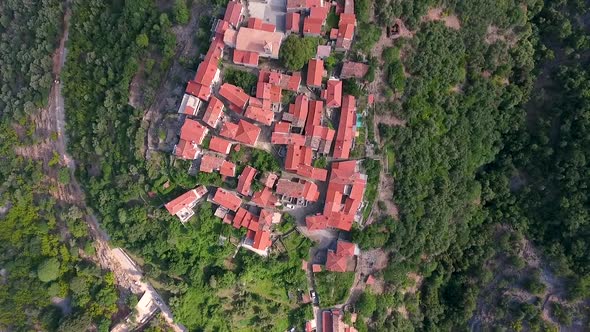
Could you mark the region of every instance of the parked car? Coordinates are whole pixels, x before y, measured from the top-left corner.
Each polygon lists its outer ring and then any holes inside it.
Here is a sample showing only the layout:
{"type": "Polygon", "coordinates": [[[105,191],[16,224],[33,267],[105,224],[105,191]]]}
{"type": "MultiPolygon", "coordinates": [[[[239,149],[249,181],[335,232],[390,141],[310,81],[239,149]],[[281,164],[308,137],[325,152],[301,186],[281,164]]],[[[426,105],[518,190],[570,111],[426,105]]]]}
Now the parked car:
{"type": "Polygon", "coordinates": [[[310,296],[314,305],[319,305],[319,299],[315,291],[315,290],[311,289],[313,290],[310,290],[310,296]]]}

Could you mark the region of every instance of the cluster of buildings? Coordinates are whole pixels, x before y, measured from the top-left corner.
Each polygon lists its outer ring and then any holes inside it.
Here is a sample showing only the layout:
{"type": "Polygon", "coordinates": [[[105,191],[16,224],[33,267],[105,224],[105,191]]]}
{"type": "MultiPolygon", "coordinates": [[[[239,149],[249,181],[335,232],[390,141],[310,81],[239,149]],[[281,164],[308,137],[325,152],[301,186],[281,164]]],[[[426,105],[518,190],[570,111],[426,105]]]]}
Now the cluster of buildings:
{"type": "MultiPolygon", "coordinates": [[[[231,59],[234,64],[258,68],[260,58],[277,59],[283,38],[289,34],[320,35],[333,4],[319,0],[287,0],[286,33],[276,31],[276,26],[254,17],[246,18],[243,4],[238,1],[230,1],[223,18],[214,22],[210,47],[198,67],[194,78],[188,82],[178,113],[186,115],[173,153],[177,158],[194,161],[200,172],[210,173],[217,172],[224,178],[237,178],[236,190],[201,186],[187,192],[166,204],[166,209],[185,223],[194,213],[193,208],[200,201],[206,199],[217,206],[215,214],[224,223],[247,230],[242,245],[258,254],[267,255],[272,242],[272,226],[281,220],[280,208],[306,207],[309,203],[323,201],[323,211],[319,214],[307,216],[305,222],[309,230],[335,229],[349,231],[353,223],[360,219],[366,180],[356,160],[348,160],[357,134],[356,97],[344,94],[342,80],[332,77],[325,80],[326,72],[322,58],[331,54],[331,45],[321,45],[315,58],[309,60],[306,73],[287,73],[276,70],[259,69],[255,92],[245,91],[239,87],[223,81],[219,64],[224,57],[231,59]],[[228,159],[232,150],[238,151],[241,145],[257,147],[261,138],[276,146],[284,165],[283,173],[262,172],[248,165],[239,173],[238,166],[228,159]],[[296,95],[292,104],[284,105],[282,94],[287,91],[296,95]],[[329,169],[318,166],[318,157],[330,162],[329,169]],[[301,88],[304,83],[308,89],[301,88]]],[[[356,25],[353,0],[347,0],[335,6],[340,17],[338,28],[328,32],[336,50],[349,50],[356,25]]],[[[325,269],[340,272],[350,270],[350,261],[359,251],[353,243],[339,241],[335,250],[328,253],[325,269]]],[[[357,63],[344,64],[343,72],[349,77],[363,77],[368,69],[357,63]]]]}

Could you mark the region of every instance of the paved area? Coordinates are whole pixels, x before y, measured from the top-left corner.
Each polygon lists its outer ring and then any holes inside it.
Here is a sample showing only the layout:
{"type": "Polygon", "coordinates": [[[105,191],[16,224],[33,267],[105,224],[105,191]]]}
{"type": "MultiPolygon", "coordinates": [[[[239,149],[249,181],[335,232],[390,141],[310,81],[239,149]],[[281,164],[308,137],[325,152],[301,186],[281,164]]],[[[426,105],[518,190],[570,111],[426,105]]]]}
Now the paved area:
{"type": "Polygon", "coordinates": [[[260,18],[264,20],[265,22],[275,24],[277,31],[283,32],[285,31],[286,17],[286,0],[266,0],[266,2],[259,0],[249,0],[248,3],[248,11],[250,16],[260,18]]]}

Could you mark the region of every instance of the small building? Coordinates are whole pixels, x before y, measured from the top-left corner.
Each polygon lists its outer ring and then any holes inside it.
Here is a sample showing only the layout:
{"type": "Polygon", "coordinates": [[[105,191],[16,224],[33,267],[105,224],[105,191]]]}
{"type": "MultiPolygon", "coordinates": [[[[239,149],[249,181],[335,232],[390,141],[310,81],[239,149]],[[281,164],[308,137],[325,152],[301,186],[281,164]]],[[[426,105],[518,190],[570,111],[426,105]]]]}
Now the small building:
{"type": "Polygon", "coordinates": [[[219,92],[219,95],[225,99],[230,105],[230,109],[236,113],[241,114],[247,105],[250,97],[243,89],[234,85],[227,83],[221,85],[219,92]]]}
{"type": "Polygon", "coordinates": [[[222,127],[220,133],[221,136],[246,144],[251,145],[255,145],[261,132],[261,128],[245,120],[241,119],[237,124],[230,122],[225,122],[222,127]]]}
{"type": "Polygon", "coordinates": [[[280,179],[277,184],[276,192],[284,198],[293,199],[297,200],[302,199],[309,202],[316,202],[319,198],[319,193],[317,185],[313,182],[301,179],[280,179]]]}
{"type": "Polygon", "coordinates": [[[213,136],[210,141],[209,145],[209,149],[216,152],[226,155],[230,152],[232,144],[231,142],[227,140],[217,136],[213,136]]]}
{"type": "Polygon", "coordinates": [[[241,194],[246,196],[250,196],[251,194],[251,186],[257,171],[256,169],[248,165],[244,169],[238,178],[237,191],[241,194]]]}
{"type": "Polygon", "coordinates": [[[286,15],[286,33],[287,35],[293,33],[299,34],[300,32],[300,14],[296,12],[291,12],[286,15]]]}
{"type": "Polygon", "coordinates": [[[323,90],[321,96],[326,102],[326,108],[337,108],[341,107],[342,99],[342,94],[343,84],[341,80],[335,79],[329,79],[327,83],[327,89],[323,90]]]}
{"type": "Polygon", "coordinates": [[[265,172],[261,178],[260,180],[262,184],[266,187],[271,188],[273,188],[275,184],[278,179],[278,175],[274,173],[270,172],[265,172]]]}
{"type": "Polygon", "coordinates": [[[238,27],[243,18],[243,11],[244,9],[242,5],[239,1],[230,1],[227,6],[226,9],[224,16],[224,21],[226,21],[234,27],[238,27]]]}
{"type": "Polygon", "coordinates": [[[171,215],[175,215],[179,218],[182,223],[186,222],[188,219],[194,215],[194,207],[199,200],[207,194],[207,188],[204,186],[200,186],[185,193],[164,205],[165,207],[171,215]]]}
{"type": "Polygon", "coordinates": [[[343,79],[351,78],[362,79],[365,77],[369,70],[369,65],[363,63],[348,61],[344,61],[340,76],[343,79]]]}
{"type": "Polygon", "coordinates": [[[358,254],[358,248],[355,244],[340,240],[337,243],[336,251],[328,250],[327,258],[326,263],[326,270],[334,272],[345,272],[351,270],[351,258],[358,254]]]}
{"type": "Polygon", "coordinates": [[[244,116],[250,119],[265,125],[270,126],[274,119],[274,114],[271,110],[258,107],[250,105],[247,108],[244,116]]]}
{"type": "Polygon", "coordinates": [[[200,99],[192,95],[188,94],[185,93],[182,100],[181,104],[178,110],[178,113],[193,116],[197,115],[201,101],[200,99]]]}
{"type": "Polygon", "coordinates": [[[275,208],[278,203],[278,199],[274,194],[270,188],[266,187],[265,186],[262,190],[258,191],[253,194],[251,202],[260,207],[267,208],[275,208]]]}
{"type": "Polygon", "coordinates": [[[356,135],[356,100],[354,96],[346,95],[343,98],[339,124],[336,136],[333,157],[336,159],[348,159],[351,151],[354,139],[356,135]]]}
{"type": "Polygon", "coordinates": [[[226,190],[222,188],[217,188],[216,192],[212,199],[212,202],[223,207],[235,212],[240,206],[242,201],[241,198],[234,193],[226,190]]]}
{"type": "Polygon", "coordinates": [[[296,97],[294,105],[290,103],[288,113],[283,113],[282,120],[291,122],[292,127],[303,128],[305,124],[308,115],[309,109],[309,99],[305,94],[300,94],[296,97]]]}
{"type": "Polygon", "coordinates": [[[204,126],[197,121],[187,118],[181,128],[180,135],[180,139],[190,142],[198,144],[202,144],[203,140],[209,132],[208,128],[204,126]]]}
{"type": "Polygon", "coordinates": [[[324,64],[323,60],[319,59],[311,59],[308,64],[307,79],[307,85],[311,87],[319,88],[322,84],[322,78],[324,74],[324,64]]]}
{"type": "Polygon", "coordinates": [[[324,59],[330,56],[331,52],[332,49],[330,45],[318,45],[316,54],[316,58],[324,60],[322,59],[324,59]]]}
{"type": "Polygon", "coordinates": [[[209,101],[209,103],[206,109],[202,119],[207,125],[214,129],[218,126],[221,117],[223,113],[224,105],[219,99],[214,96],[212,96],[209,101]]]}
{"type": "Polygon", "coordinates": [[[259,54],[254,52],[237,50],[236,48],[233,53],[233,61],[234,63],[239,65],[243,65],[247,67],[255,68],[258,66],[259,60],[259,54]]]}

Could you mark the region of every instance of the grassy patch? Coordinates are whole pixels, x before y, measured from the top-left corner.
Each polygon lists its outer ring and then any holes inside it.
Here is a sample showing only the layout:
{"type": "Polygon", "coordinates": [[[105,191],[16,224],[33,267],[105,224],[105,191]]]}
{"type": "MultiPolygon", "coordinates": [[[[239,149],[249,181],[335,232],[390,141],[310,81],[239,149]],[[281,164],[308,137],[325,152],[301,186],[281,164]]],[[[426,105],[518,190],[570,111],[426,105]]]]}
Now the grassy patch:
{"type": "Polygon", "coordinates": [[[248,93],[252,91],[257,82],[257,77],[252,73],[231,68],[227,68],[224,73],[224,81],[242,88],[248,93]]]}
{"type": "Polygon", "coordinates": [[[349,295],[349,291],[354,280],[354,272],[336,273],[326,271],[315,274],[316,290],[318,294],[320,301],[322,307],[330,307],[337,304],[343,303],[349,295]]]}

